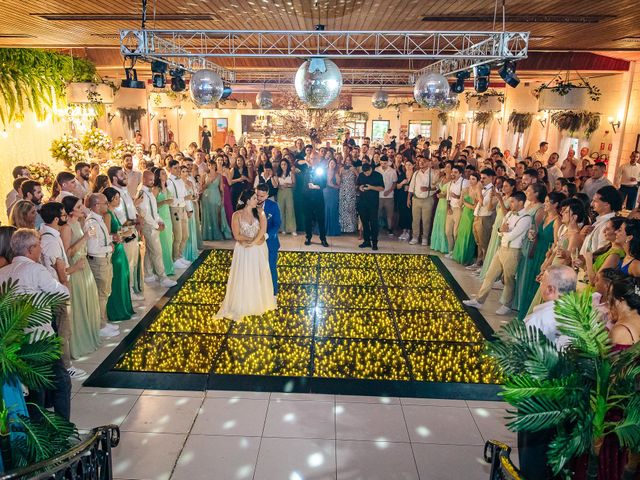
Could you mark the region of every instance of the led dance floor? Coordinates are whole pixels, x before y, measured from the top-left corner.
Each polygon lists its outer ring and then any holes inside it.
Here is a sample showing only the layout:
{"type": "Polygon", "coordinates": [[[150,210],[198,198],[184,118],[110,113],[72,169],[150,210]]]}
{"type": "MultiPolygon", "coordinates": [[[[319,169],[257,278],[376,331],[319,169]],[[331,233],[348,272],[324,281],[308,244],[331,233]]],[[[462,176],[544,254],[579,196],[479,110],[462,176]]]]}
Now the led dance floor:
{"type": "Polygon", "coordinates": [[[280,287],[278,310],[237,322],[213,319],[224,296],[232,250],[213,250],[204,252],[181,279],[96,370],[84,385],[104,387],[193,390],[215,389],[482,399],[495,399],[500,378],[493,362],[483,354],[483,343],[493,332],[482,316],[474,309],[467,310],[460,301],[467,296],[438,258],[424,255],[280,252],[278,266],[280,287]]]}

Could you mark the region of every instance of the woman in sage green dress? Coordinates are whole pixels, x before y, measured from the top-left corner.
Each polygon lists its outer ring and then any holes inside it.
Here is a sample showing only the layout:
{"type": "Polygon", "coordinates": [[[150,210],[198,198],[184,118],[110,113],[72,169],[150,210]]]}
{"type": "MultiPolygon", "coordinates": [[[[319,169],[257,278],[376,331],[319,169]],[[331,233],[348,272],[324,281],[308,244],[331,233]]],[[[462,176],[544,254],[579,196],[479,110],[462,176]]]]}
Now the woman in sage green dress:
{"type": "Polygon", "coordinates": [[[175,275],[175,270],[172,256],[173,230],[169,205],[174,202],[166,186],[167,178],[166,170],[161,168],[154,169],[154,182],[153,193],[156,197],[158,208],[158,213],[164,224],[165,228],[159,234],[162,252],[163,262],[165,269],[166,276],[175,275]]]}
{"type": "Polygon", "coordinates": [[[100,308],[97,288],[94,277],[86,260],[87,252],[87,241],[89,234],[83,231],[80,221],[84,216],[82,205],[78,197],[70,196],[61,199],[68,216],[68,223],[61,228],[61,236],[70,264],[69,286],[71,306],[70,313],[71,336],[70,341],[70,349],[72,358],[77,358],[95,351],[100,347],[100,308]]]}
{"type": "Polygon", "coordinates": [[[438,186],[438,202],[434,218],[430,243],[431,249],[446,254],[448,253],[448,244],[446,236],[445,227],[448,204],[446,199],[450,182],[449,179],[451,168],[450,164],[447,164],[444,171],[444,176],[442,177],[438,186]]]}
{"type": "Polygon", "coordinates": [[[209,171],[204,178],[204,190],[201,198],[202,222],[202,235],[204,240],[227,240],[232,238],[231,231],[227,222],[223,204],[224,186],[222,180],[222,175],[217,169],[216,161],[209,162],[209,171]]]}
{"type": "Polygon", "coordinates": [[[190,262],[191,262],[197,259],[199,255],[198,244],[198,227],[196,217],[197,212],[194,207],[195,187],[189,179],[188,170],[186,166],[181,166],[181,177],[185,184],[187,193],[186,200],[188,216],[188,238],[183,253],[183,257],[190,262]]]}
{"type": "MultiPolygon", "coordinates": [[[[120,242],[114,242],[114,248],[111,259],[113,268],[112,291],[107,303],[107,312],[108,320],[112,322],[130,320],[134,313],[131,296],[129,264],[123,244],[120,242]]],[[[106,197],[108,202],[108,211],[104,218],[105,223],[110,230],[111,234],[118,234],[122,237],[118,232],[123,228],[114,212],[114,210],[119,206],[120,198],[118,191],[111,187],[105,189],[103,193],[106,197]]]]}
{"type": "Polygon", "coordinates": [[[537,273],[533,274],[530,268],[526,266],[531,257],[533,257],[536,247],[538,231],[545,218],[543,207],[547,192],[546,188],[542,183],[537,183],[529,186],[525,191],[528,207],[527,205],[525,214],[532,217],[531,226],[527,235],[524,237],[521,248],[522,256],[516,274],[516,283],[511,308],[518,311],[523,310],[521,314],[525,314],[535,292],[535,279],[539,272],[539,264],[537,273]],[[531,296],[524,290],[533,289],[531,296]]]}
{"type": "Polygon", "coordinates": [[[460,220],[458,229],[458,233],[452,254],[452,259],[457,262],[463,265],[469,265],[473,263],[476,253],[477,246],[472,232],[473,228],[474,214],[473,216],[476,200],[476,191],[480,176],[474,171],[469,178],[469,186],[467,192],[463,196],[463,209],[460,220]]]}
{"type": "Polygon", "coordinates": [[[498,196],[498,204],[496,208],[496,217],[492,228],[492,232],[482,268],[479,275],[480,280],[484,280],[485,277],[492,259],[495,255],[500,245],[499,229],[505,216],[509,209],[510,196],[515,191],[516,183],[515,179],[508,178],[503,181],[501,193],[498,196]]]}

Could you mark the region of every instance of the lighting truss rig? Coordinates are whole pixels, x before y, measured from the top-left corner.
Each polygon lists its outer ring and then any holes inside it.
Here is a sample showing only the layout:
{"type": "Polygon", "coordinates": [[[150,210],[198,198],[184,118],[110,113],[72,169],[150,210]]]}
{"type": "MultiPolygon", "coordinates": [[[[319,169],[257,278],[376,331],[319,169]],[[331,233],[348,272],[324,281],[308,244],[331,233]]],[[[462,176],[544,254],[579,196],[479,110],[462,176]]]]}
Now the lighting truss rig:
{"type": "Polygon", "coordinates": [[[423,70],[435,70],[446,75],[487,63],[499,63],[508,60],[517,61],[527,57],[529,32],[418,31],[414,32],[382,31],[286,31],[146,30],[120,30],[121,54],[146,59],[162,60],[171,65],[182,64],[188,71],[207,67],[215,70],[226,80],[233,81],[235,72],[222,68],[207,59],[214,57],[307,58],[361,58],[434,60],[433,64],[423,70]]]}
{"type": "MultiPolygon", "coordinates": [[[[393,72],[362,70],[341,69],[343,84],[355,87],[361,86],[366,87],[376,86],[381,87],[407,87],[411,85],[411,80],[412,74],[407,72],[393,72]]],[[[251,71],[239,70],[235,72],[235,85],[293,85],[296,72],[288,71],[251,71]]]]}

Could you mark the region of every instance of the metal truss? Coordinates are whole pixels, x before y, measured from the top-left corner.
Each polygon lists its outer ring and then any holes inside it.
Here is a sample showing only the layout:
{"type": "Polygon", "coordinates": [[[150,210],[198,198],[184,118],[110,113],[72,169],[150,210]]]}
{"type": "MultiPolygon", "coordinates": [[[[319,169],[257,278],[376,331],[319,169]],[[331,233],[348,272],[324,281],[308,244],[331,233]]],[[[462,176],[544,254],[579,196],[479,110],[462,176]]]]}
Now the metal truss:
{"type": "Polygon", "coordinates": [[[121,54],[138,57],[160,59],[187,65],[193,58],[202,65],[211,57],[250,57],[273,58],[297,57],[406,59],[436,60],[435,67],[444,74],[472,67],[479,64],[527,58],[529,32],[489,32],[433,31],[402,32],[396,31],[278,31],[159,30],[121,30],[121,54]]]}
{"type": "MultiPolygon", "coordinates": [[[[406,72],[393,72],[341,69],[343,85],[369,87],[406,87],[411,85],[410,79],[413,74],[406,72]]],[[[296,72],[288,71],[235,71],[236,79],[234,84],[241,85],[293,85],[296,72]]]]}

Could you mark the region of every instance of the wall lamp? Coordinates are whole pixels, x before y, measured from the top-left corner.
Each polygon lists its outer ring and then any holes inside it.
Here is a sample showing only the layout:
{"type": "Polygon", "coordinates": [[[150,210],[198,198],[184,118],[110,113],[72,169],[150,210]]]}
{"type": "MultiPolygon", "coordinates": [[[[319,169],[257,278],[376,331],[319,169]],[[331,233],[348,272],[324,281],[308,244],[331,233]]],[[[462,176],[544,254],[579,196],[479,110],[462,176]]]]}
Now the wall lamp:
{"type": "Polygon", "coordinates": [[[611,126],[613,130],[614,134],[617,133],[617,129],[619,129],[621,125],[621,122],[619,118],[615,121],[614,122],[614,118],[611,116],[608,117],[608,122],[611,126]]]}
{"type": "Polygon", "coordinates": [[[545,112],[546,113],[542,114],[536,116],[536,120],[538,120],[543,128],[545,128],[548,118],[548,114],[545,112]]]}

